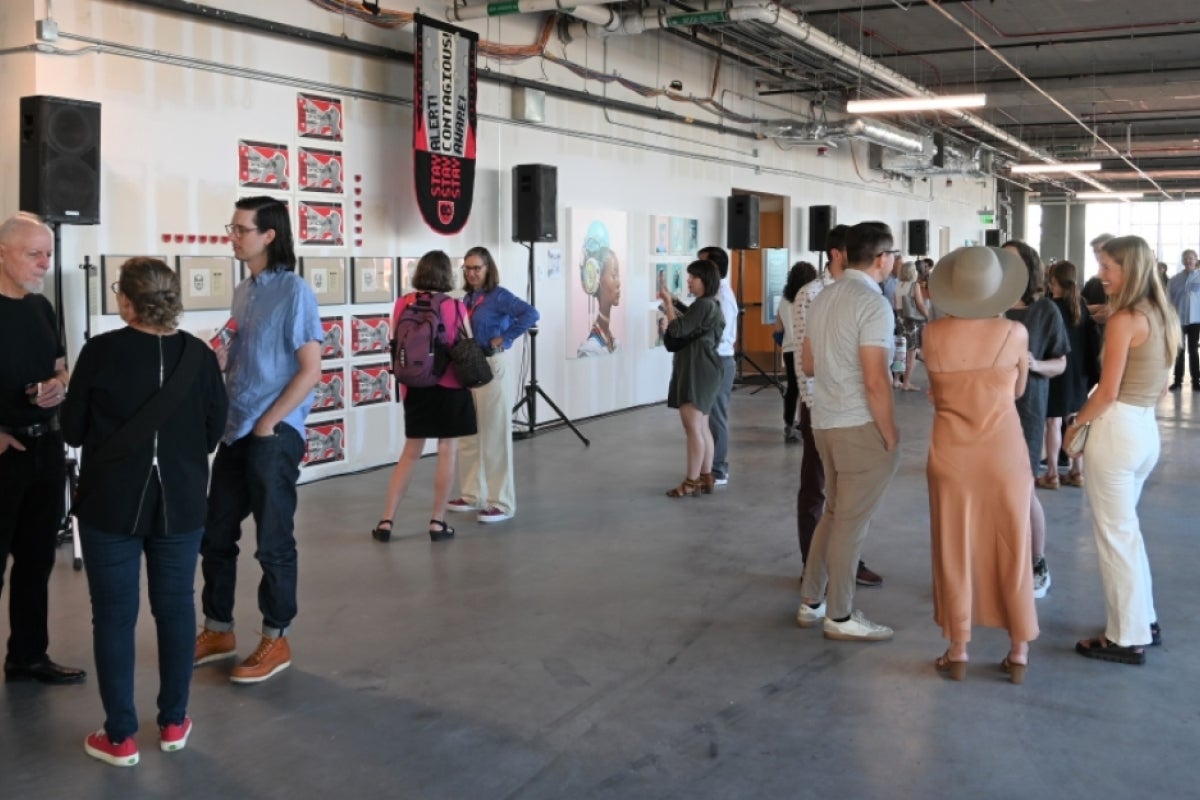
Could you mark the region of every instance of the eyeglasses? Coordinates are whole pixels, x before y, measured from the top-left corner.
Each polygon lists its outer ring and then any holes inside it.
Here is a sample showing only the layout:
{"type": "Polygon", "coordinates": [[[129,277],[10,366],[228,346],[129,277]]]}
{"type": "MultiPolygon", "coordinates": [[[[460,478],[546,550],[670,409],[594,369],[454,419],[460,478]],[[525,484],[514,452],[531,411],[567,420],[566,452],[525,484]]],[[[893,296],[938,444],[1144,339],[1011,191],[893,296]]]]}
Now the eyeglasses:
{"type": "Polygon", "coordinates": [[[892,249],[888,250],[881,251],[875,255],[878,256],[884,256],[899,257],[902,252],[900,249],[892,249]]]}
{"type": "Polygon", "coordinates": [[[110,286],[111,292],[115,295],[120,293],[119,281],[114,281],[110,286]]]}
{"type": "Polygon", "coordinates": [[[250,227],[234,224],[228,224],[223,227],[230,236],[239,237],[243,236],[251,232],[259,231],[261,229],[257,227],[250,227]]]}

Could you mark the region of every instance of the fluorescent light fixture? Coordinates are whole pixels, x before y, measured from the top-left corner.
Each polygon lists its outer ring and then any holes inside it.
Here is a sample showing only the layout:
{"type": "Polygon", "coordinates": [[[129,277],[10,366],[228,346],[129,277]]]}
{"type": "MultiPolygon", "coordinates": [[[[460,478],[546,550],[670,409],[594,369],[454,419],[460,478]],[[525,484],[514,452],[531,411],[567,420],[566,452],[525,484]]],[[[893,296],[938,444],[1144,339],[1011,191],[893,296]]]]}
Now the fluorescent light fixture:
{"type": "Polygon", "coordinates": [[[853,114],[887,113],[908,112],[982,107],[986,105],[986,94],[975,94],[971,95],[953,95],[926,97],[914,97],[848,101],[847,112],[853,114]]]}
{"type": "Polygon", "coordinates": [[[1089,172],[1100,171],[1102,167],[1099,162],[1076,162],[1074,163],[1047,163],[1013,164],[1010,169],[1011,174],[1029,174],[1083,172],[1089,172]]]}
{"type": "Polygon", "coordinates": [[[1134,191],[1126,191],[1098,192],[1079,192],[1074,195],[1074,199],[1079,200],[1119,200],[1140,199],[1144,197],[1144,192],[1134,191]]]}

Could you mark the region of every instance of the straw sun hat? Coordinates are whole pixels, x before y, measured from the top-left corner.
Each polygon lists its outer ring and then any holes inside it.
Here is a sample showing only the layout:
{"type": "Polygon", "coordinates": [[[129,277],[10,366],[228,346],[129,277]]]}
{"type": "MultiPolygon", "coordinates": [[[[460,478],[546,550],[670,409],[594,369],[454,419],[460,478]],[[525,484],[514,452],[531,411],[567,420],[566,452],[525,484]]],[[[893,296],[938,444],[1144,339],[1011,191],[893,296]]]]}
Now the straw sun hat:
{"type": "Polygon", "coordinates": [[[1002,248],[971,246],[956,249],[941,259],[933,269],[928,280],[929,293],[936,308],[944,313],[960,318],[977,319],[997,316],[1011,307],[1023,294],[1028,284],[1029,274],[1026,265],[1019,255],[1002,248]]]}

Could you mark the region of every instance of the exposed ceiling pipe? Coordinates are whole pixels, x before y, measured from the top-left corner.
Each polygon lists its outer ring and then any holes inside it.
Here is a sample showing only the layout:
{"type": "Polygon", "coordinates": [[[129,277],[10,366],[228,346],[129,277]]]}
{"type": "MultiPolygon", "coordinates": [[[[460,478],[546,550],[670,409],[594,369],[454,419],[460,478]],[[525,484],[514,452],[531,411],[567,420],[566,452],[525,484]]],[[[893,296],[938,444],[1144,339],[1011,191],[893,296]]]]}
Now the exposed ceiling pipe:
{"type": "Polygon", "coordinates": [[[619,28],[621,21],[620,15],[608,8],[602,7],[612,0],[576,0],[568,3],[561,0],[503,0],[481,5],[467,6],[456,3],[454,7],[447,9],[446,14],[448,21],[460,21],[546,11],[556,11],[565,13],[598,26],[602,29],[612,32],[619,28]]]}
{"type": "MultiPolygon", "coordinates": [[[[937,0],[926,0],[927,5],[939,12],[943,16],[1020,78],[1027,84],[1091,135],[1095,141],[1127,164],[1166,197],[1171,197],[1167,192],[1127,157],[1083,121],[998,52],[966,25],[940,6],[937,0]]],[[[1040,154],[1042,160],[1051,163],[1055,163],[1053,158],[1040,154]]],[[[1107,192],[1108,188],[1091,181],[1086,181],[1107,192]]],[[[1083,178],[1082,173],[1068,173],[1078,177],[1083,178]]]]}
{"type": "MultiPolygon", "coordinates": [[[[934,97],[933,92],[801,20],[793,11],[770,4],[728,5],[723,8],[709,11],[671,13],[666,9],[651,9],[631,16],[641,18],[644,24],[637,31],[630,16],[624,17],[619,30],[601,30],[584,22],[573,23],[567,28],[572,37],[599,36],[702,25],[714,25],[752,21],[771,26],[799,42],[858,71],[861,75],[887,85],[906,95],[914,97],[934,97]]],[[[1026,156],[1045,161],[1053,161],[1051,156],[975,115],[961,110],[949,110],[941,113],[970,125],[1026,156]]],[[[1100,190],[1107,190],[1106,186],[1085,174],[1079,173],[1074,177],[1100,190]]]]}
{"type": "Polygon", "coordinates": [[[862,118],[854,118],[828,127],[826,135],[831,138],[839,138],[843,137],[864,140],[899,152],[916,155],[932,155],[932,138],[919,136],[879,122],[875,120],[862,118]]]}

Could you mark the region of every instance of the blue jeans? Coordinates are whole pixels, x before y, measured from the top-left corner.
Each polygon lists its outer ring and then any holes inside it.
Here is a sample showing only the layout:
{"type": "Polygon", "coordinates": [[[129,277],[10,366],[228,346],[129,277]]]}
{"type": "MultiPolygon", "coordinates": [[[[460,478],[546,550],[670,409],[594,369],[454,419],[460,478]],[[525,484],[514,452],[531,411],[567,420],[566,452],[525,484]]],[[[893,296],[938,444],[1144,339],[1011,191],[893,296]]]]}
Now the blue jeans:
{"type": "Polygon", "coordinates": [[[296,614],[298,559],[294,531],[299,466],[306,444],[297,431],[285,423],[278,424],[272,436],[260,437],[250,434],[230,444],[220,445],[213,464],[206,525],[201,548],[203,578],[202,604],[208,630],[232,631],[241,521],[252,515],[256,524],[256,557],[263,571],[258,590],[258,600],[263,619],[263,634],[274,637],[285,635],[296,614]]]}
{"type": "Polygon", "coordinates": [[[202,530],[144,537],[105,532],[81,522],[80,535],[92,605],[94,658],[101,697],[106,715],[104,728],[111,740],[118,742],[138,731],[134,697],[135,628],[139,610],[141,558],[144,552],[147,566],[148,594],[157,630],[160,688],[157,700],[157,725],[180,724],[186,716],[193,665],[195,630],[194,580],[202,530]]]}

